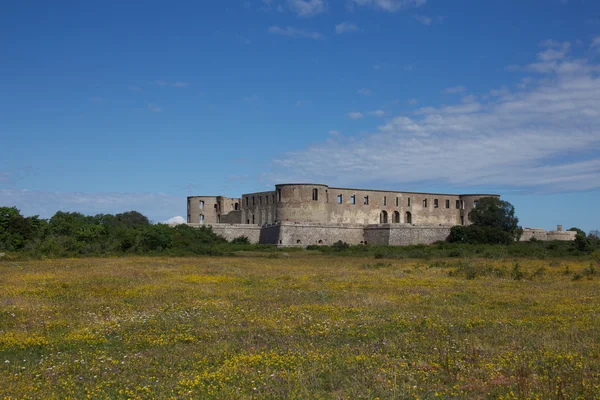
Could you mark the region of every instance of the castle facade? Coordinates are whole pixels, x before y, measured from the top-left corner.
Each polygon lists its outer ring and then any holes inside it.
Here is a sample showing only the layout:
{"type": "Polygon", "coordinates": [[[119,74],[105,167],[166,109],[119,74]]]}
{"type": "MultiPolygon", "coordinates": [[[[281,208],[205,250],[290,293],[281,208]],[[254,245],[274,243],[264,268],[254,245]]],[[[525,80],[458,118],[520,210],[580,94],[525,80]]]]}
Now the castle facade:
{"type": "Polygon", "coordinates": [[[329,187],[325,184],[277,184],[275,190],[245,194],[238,198],[230,198],[223,196],[190,196],[187,200],[187,223],[193,226],[211,225],[214,231],[230,240],[239,236],[245,236],[255,243],[269,243],[282,246],[304,246],[314,244],[332,244],[340,240],[353,244],[365,243],[402,245],[415,244],[429,244],[447,237],[452,226],[468,224],[468,214],[482,197],[500,197],[496,194],[451,194],[407,192],[329,187]]]}

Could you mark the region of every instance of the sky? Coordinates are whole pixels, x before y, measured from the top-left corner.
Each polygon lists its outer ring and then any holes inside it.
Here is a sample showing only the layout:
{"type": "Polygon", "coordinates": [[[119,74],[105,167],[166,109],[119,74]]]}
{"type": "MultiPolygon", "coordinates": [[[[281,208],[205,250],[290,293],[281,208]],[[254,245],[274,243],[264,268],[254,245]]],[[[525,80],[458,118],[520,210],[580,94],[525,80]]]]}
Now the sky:
{"type": "Polygon", "coordinates": [[[600,229],[600,2],[593,0],[482,1],[476,0],[260,0],[105,2],[4,0],[0,12],[0,205],[15,206],[26,215],[52,216],[58,210],[95,214],[138,210],[157,223],[186,213],[187,195],[223,195],[233,197],[246,193],[273,189],[277,182],[316,182],[338,187],[457,193],[497,193],[513,204],[523,227],[600,229]]]}

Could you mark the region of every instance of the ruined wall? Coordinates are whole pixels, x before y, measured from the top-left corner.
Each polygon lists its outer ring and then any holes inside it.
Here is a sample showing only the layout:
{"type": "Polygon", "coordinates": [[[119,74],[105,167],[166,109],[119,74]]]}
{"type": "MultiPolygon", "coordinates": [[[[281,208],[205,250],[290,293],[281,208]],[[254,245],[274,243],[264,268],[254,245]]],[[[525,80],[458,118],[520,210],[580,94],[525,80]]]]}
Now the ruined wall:
{"type": "Polygon", "coordinates": [[[287,246],[299,246],[304,247],[310,245],[331,245],[340,240],[350,244],[361,244],[364,240],[364,226],[360,225],[351,225],[304,223],[298,223],[282,222],[279,226],[280,232],[278,245],[287,246]]]}
{"type": "Polygon", "coordinates": [[[187,219],[188,223],[192,223],[197,224],[201,223],[205,224],[226,223],[241,223],[239,212],[235,212],[240,208],[240,198],[230,198],[223,196],[191,196],[187,198],[187,206],[188,214],[187,219]]]}
{"type": "Polygon", "coordinates": [[[534,237],[538,240],[544,241],[548,240],[547,238],[547,234],[545,230],[541,228],[523,228],[523,233],[520,238],[520,241],[527,241],[534,237]]]}
{"type": "Polygon", "coordinates": [[[390,237],[389,244],[392,245],[399,246],[423,244],[431,244],[440,241],[445,241],[450,233],[451,226],[447,225],[445,226],[391,226],[390,231],[390,237]]]}
{"type": "Polygon", "coordinates": [[[329,222],[328,217],[328,213],[327,200],[329,195],[327,186],[315,184],[284,184],[280,185],[276,185],[276,195],[277,221],[300,222],[312,222],[325,223],[329,222]]]}
{"type": "Polygon", "coordinates": [[[191,196],[187,198],[188,204],[188,214],[187,219],[188,223],[197,224],[201,223],[206,224],[218,223],[218,211],[217,213],[218,205],[217,196],[191,196]],[[201,216],[203,216],[203,221],[201,221],[201,216]]]}
{"type": "Polygon", "coordinates": [[[276,211],[276,204],[275,191],[269,191],[265,192],[260,192],[243,195],[241,201],[241,214],[240,223],[245,224],[258,225],[260,226],[273,223],[277,220],[276,211]]]}
{"type": "Polygon", "coordinates": [[[573,231],[548,231],[547,234],[547,240],[574,241],[576,236],[577,232],[573,231]]]}
{"type": "MultiPolygon", "coordinates": [[[[241,236],[245,236],[249,238],[250,243],[259,243],[261,232],[261,228],[255,225],[235,224],[210,224],[213,231],[218,235],[222,236],[229,241],[233,239],[241,236]]],[[[202,225],[196,224],[192,224],[190,225],[198,227],[202,225]]]]}

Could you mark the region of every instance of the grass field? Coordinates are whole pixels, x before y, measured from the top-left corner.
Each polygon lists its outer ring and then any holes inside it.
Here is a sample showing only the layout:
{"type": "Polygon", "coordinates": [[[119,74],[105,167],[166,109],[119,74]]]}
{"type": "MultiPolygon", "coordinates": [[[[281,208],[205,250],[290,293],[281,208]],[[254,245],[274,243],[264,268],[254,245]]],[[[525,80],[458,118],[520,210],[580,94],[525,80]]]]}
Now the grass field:
{"type": "Polygon", "coordinates": [[[565,260],[389,260],[326,256],[307,252],[282,255],[217,258],[157,258],[75,259],[0,262],[0,398],[209,398],[232,399],[269,398],[395,399],[416,398],[492,398],[587,399],[600,398],[600,276],[596,262],[565,260]]]}

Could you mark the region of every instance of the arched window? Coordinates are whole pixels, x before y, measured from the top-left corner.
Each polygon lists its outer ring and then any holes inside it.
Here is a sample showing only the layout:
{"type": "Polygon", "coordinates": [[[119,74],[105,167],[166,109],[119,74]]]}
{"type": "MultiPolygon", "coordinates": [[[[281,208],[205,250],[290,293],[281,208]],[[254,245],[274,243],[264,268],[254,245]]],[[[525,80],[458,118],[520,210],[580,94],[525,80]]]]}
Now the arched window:
{"type": "Polygon", "coordinates": [[[312,190],[312,199],[313,201],[317,201],[318,199],[318,189],[316,188],[312,190]]]}
{"type": "Polygon", "coordinates": [[[204,201],[202,200],[200,200],[199,204],[199,208],[202,209],[204,208],[204,201]]]}
{"type": "Polygon", "coordinates": [[[388,215],[387,211],[383,210],[380,214],[380,223],[388,223],[388,215]]]}
{"type": "Polygon", "coordinates": [[[199,223],[202,224],[204,223],[204,215],[200,214],[199,217],[199,223]]]}
{"type": "Polygon", "coordinates": [[[400,213],[398,211],[394,211],[393,216],[393,221],[391,222],[396,223],[400,223],[400,213]]]}
{"type": "Polygon", "coordinates": [[[319,240],[318,243],[319,244],[323,244],[323,240],[319,240]]]}
{"type": "Polygon", "coordinates": [[[412,224],[412,216],[410,212],[406,212],[405,217],[405,223],[410,224],[412,224]]]}
{"type": "Polygon", "coordinates": [[[235,211],[239,210],[239,203],[236,202],[234,206],[234,210],[237,210],[235,211]]]}

